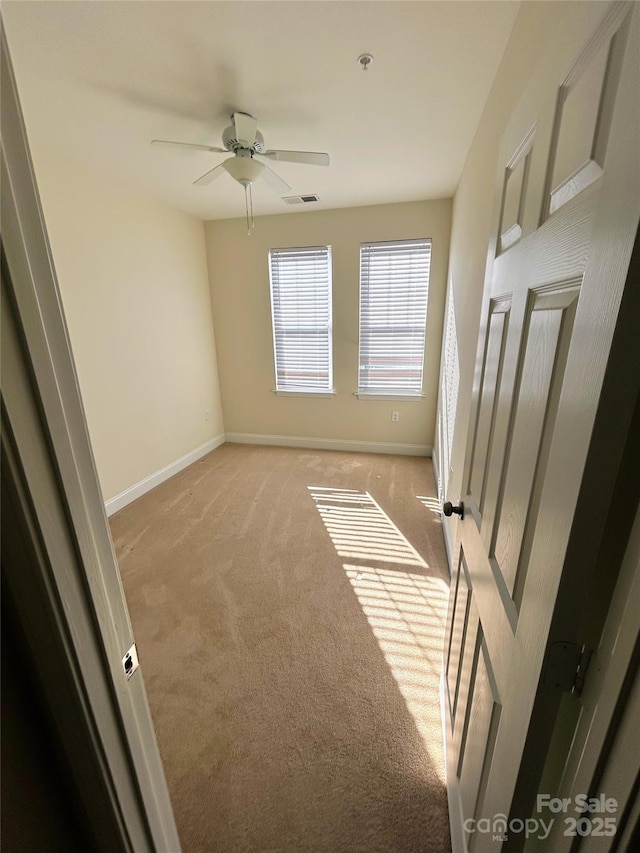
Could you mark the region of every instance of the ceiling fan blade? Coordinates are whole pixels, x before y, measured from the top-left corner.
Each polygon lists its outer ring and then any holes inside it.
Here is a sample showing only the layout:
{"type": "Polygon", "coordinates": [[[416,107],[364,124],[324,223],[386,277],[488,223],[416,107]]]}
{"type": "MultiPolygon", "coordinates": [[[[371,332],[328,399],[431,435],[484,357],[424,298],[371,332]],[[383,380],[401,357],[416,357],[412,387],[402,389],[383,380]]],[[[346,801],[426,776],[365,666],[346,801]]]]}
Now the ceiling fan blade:
{"type": "Polygon", "coordinates": [[[268,166],[264,165],[263,166],[262,176],[273,190],[281,196],[292,188],[272,170],[268,166]]]}
{"type": "Polygon", "coordinates": [[[246,142],[247,147],[251,147],[255,142],[258,123],[252,116],[236,111],[233,115],[233,120],[235,127],[237,141],[246,142]]]}
{"type": "Polygon", "coordinates": [[[301,163],[326,166],[330,166],[330,159],[328,153],[316,152],[298,151],[276,150],[267,150],[260,155],[272,160],[301,163]]]}
{"type": "Polygon", "coordinates": [[[194,182],[194,185],[198,186],[202,186],[207,185],[222,174],[225,171],[224,162],[207,172],[194,182]]]}
{"type": "Polygon", "coordinates": [[[150,141],[152,145],[161,145],[185,147],[219,153],[228,153],[226,149],[215,147],[191,143],[155,139],[150,141]]]}

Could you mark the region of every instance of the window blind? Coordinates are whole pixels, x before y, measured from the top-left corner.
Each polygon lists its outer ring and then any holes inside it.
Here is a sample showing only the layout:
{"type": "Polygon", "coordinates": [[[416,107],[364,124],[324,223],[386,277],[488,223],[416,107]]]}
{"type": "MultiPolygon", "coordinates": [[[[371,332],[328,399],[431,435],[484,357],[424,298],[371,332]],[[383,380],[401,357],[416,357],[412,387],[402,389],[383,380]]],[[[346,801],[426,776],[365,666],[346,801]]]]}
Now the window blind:
{"type": "Polygon", "coordinates": [[[306,392],[330,392],[332,388],[331,336],[332,332],[331,291],[331,249],[327,246],[298,248],[272,249],[269,253],[269,258],[276,382],[276,390],[306,392]]]}
{"type": "Polygon", "coordinates": [[[361,245],[360,262],[360,327],[358,392],[365,394],[389,394],[418,395],[422,393],[423,369],[431,248],[431,242],[428,238],[395,242],[371,243],[361,245]]]}

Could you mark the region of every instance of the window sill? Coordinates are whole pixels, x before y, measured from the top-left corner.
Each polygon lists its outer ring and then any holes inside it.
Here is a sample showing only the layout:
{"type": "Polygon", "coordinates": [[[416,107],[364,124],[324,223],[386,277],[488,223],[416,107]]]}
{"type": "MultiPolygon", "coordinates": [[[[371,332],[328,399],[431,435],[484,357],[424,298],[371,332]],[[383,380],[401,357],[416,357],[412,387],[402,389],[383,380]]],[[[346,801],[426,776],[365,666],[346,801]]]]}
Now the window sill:
{"type": "Polygon", "coordinates": [[[326,391],[311,390],[307,391],[301,390],[295,390],[272,389],[277,396],[294,397],[317,398],[330,398],[336,396],[336,392],[334,390],[330,391],[326,391]]]}
{"type": "Polygon", "coordinates": [[[395,400],[406,401],[419,401],[425,399],[425,393],[416,394],[396,393],[373,393],[361,391],[355,391],[353,395],[362,400],[393,401],[395,400]]]}

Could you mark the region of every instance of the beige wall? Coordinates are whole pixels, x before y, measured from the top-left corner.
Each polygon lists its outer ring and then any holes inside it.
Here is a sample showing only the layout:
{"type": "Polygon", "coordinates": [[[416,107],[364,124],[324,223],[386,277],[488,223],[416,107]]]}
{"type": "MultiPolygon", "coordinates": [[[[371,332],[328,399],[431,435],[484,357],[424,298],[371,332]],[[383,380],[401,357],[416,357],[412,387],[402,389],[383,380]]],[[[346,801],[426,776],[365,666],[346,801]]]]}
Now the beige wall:
{"type": "Polygon", "coordinates": [[[460,377],[450,476],[446,497],[456,501],[462,493],[462,481],[483,288],[486,275],[490,274],[497,227],[498,159],[500,144],[508,120],[521,98],[538,99],[547,96],[552,81],[559,85],[568,70],[568,64],[578,45],[584,43],[606,11],[608,4],[601,2],[523,2],[469,154],[454,198],[449,266],[449,297],[454,299],[460,377]],[[531,89],[531,79],[543,53],[549,50],[542,76],[536,76],[536,85],[531,89]]]}
{"type": "Polygon", "coordinates": [[[433,445],[451,207],[450,200],[432,201],[298,213],[257,218],[252,236],[248,237],[243,219],[207,222],[206,227],[207,247],[223,406],[227,433],[318,438],[383,443],[433,445]],[[424,385],[426,397],[420,401],[366,401],[356,398],[358,361],[359,247],[362,242],[408,238],[429,236],[432,240],[432,265],[429,298],[424,385]],[[333,343],[335,396],[327,399],[277,396],[273,392],[275,383],[268,264],[269,248],[329,244],[332,248],[333,276],[333,343]],[[391,411],[400,412],[399,423],[391,423],[391,411]]]}
{"type": "Polygon", "coordinates": [[[32,140],[31,147],[44,211],[104,500],[110,499],[224,432],[219,392],[202,222],[77,164],[32,140]]]}

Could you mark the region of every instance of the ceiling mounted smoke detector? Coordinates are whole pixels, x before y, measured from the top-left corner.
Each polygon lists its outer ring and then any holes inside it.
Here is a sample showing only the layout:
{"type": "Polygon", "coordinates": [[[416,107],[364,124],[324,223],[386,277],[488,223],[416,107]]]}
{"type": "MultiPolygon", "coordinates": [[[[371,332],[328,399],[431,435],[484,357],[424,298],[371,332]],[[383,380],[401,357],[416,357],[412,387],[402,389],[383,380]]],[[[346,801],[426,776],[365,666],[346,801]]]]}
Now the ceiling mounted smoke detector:
{"type": "Polygon", "coordinates": [[[367,71],[373,60],[373,55],[366,53],[359,56],[357,60],[363,71],[367,71]]]}

